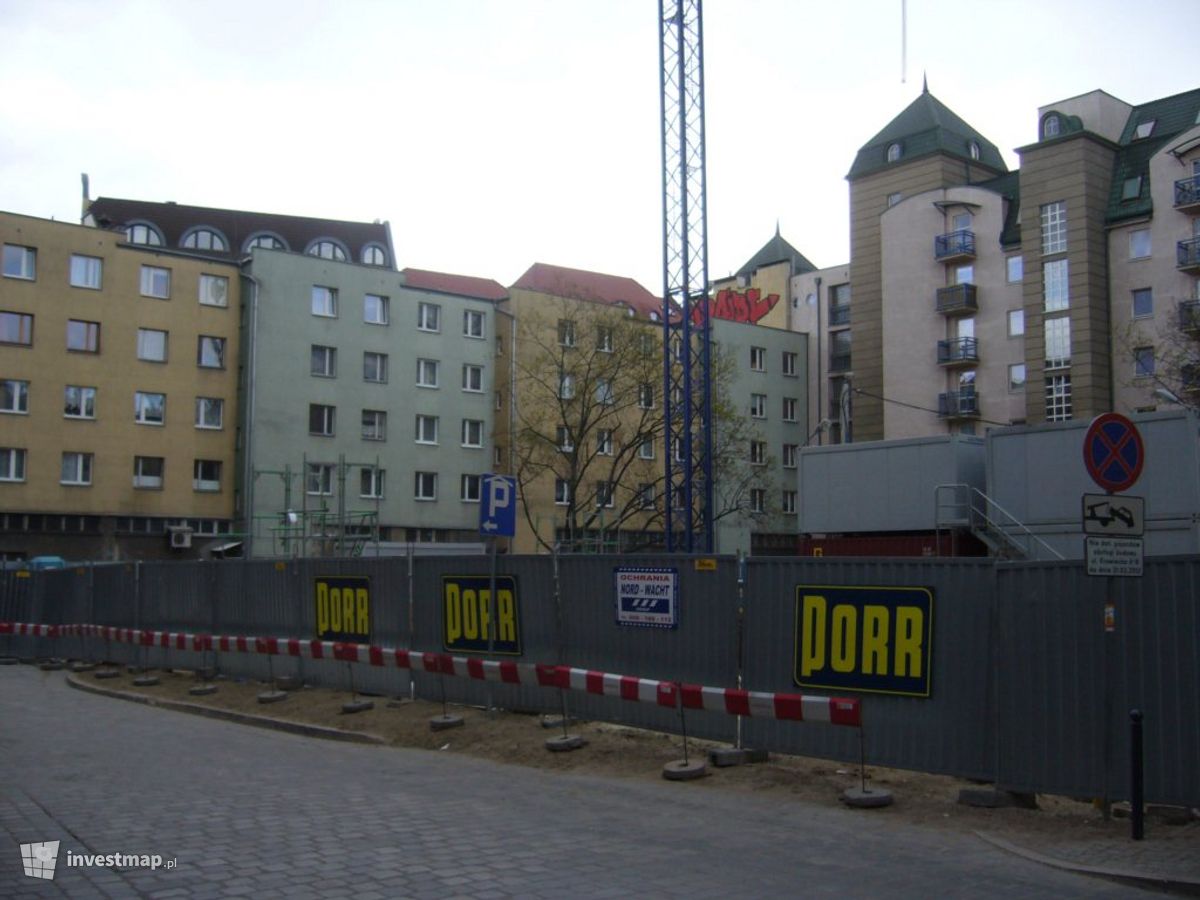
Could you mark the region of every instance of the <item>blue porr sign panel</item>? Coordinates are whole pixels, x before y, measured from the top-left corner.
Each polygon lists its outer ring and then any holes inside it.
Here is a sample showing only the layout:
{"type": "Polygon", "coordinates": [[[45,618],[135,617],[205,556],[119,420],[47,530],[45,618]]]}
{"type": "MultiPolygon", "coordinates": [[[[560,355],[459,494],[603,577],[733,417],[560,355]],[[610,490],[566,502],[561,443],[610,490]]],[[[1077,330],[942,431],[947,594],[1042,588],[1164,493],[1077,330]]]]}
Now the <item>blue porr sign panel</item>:
{"type": "Polygon", "coordinates": [[[919,697],[931,696],[932,633],[934,597],[932,589],[924,587],[800,585],[796,587],[794,681],[798,686],[828,690],[869,692],[919,697]]]}
{"type": "Polygon", "coordinates": [[[614,584],[616,595],[616,622],[620,625],[667,628],[675,628],[678,624],[678,568],[620,567],[614,569],[614,584]]]}

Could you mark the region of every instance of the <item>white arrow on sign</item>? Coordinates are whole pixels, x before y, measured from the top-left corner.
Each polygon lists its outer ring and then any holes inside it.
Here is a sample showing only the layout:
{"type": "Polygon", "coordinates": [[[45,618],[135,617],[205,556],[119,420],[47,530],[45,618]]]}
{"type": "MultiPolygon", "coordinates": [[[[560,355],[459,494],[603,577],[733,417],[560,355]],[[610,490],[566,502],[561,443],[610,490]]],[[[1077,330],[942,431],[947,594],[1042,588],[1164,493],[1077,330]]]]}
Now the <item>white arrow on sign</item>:
{"type": "Polygon", "coordinates": [[[486,531],[495,531],[499,527],[496,522],[488,520],[482,524],[481,528],[486,531]]]}

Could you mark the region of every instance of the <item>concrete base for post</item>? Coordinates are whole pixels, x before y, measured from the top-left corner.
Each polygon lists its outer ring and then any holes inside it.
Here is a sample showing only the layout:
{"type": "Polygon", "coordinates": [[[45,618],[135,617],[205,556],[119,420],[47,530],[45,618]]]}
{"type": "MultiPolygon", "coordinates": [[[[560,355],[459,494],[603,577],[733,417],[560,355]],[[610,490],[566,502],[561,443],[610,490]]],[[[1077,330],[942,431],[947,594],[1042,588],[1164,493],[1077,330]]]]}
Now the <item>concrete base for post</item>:
{"type": "Polygon", "coordinates": [[[706,774],[707,766],[702,760],[677,760],[665,764],[662,770],[662,777],[667,780],[678,781],[686,781],[695,780],[702,777],[706,774]]]}
{"type": "Polygon", "coordinates": [[[577,720],[569,717],[565,719],[560,716],[550,716],[539,719],[539,724],[545,729],[559,729],[568,728],[577,723],[577,720]]]}
{"type": "Polygon", "coordinates": [[[207,696],[216,693],[219,687],[216,684],[208,683],[210,684],[197,684],[189,688],[189,694],[193,696],[207,696]]]}
{"type": "Polygon", "coordinates": [[[369,710],[374,708],[374,701],[366,700],[357,700],[353,701],[349,701],[343,704],[341,709],[343,714],[353,714],[369,710]]]}
{"type": "Polygon", "coordinates": [[[1038,808],[1035,794],[1008,791],[994,788],[964,788],[959,790],[958,804],[982,808],[1012,808],[1034,809],[1038,808]]]}
{"type": "Polygon", "coordinates": [[[92,671],[96,669],[96,664],[91,662],[77,661],[70,666],[72,672],[76,673],[80,673],[92,671]]]}
{"type": "Polygon", "coordinates": [[[272,690],[259,693],[256,698],[258,703],[265,704],[275,703],[287,699],[288,694],[281,690],[272,690]]]}
{"type": "Polygon", "coordinates": [[[584,747],[587,743],[585,739],[578,735],[568,734],[548,739],[544,742],[547,749],[553,752],[562,752],[575,750],[584,747]]]}
{"type": "Polygon", "coordinates": [[[843,791],[841,801],[851,808],[879,808],[891,805],[893,801],[891,792],[883,789],[854,787],[843,791]]]}
{"type": "Polygon", "coordinates": [[[432,731],[441,731],[463,726],[464,720],[462,716],[451,714],[445,714],[433,717],[430,721],[430,727],[432,731]]]}
{"type": "Polygon", "coordinates": [[[42,671],[61,671],[65,666],[64,661],[60,659],[48,659],[39,663],[39,669],[42,671]]]}
{"type": "Polygon", "coordinates": [[[295,676],[281,676],[275,679],[275,686],[277,690],[289,692],[298,690],[303,687],[303,680],[295,676]]]}
{"type": "Polygon", "coordinates": [[[755,749],[739,748],[712,748],[708,752],[709,762],[716,767],[725,767],[767,762],[769,758],[768,751],[755,749]]]}
{"type": "Polygon", "coordinates": [[[137,687],[142,687],[155,686],[160,684],[160,680],[158,676],[148,673],[139,676],[133,680],[132,684],[137,687]]]}
{"type": "Polygon", "coordinates": [[[108,667],[96,669],[93,673],[93,677],[100,680],[105,680],[117,678],[122,674],[119,669],[108,667]]]}

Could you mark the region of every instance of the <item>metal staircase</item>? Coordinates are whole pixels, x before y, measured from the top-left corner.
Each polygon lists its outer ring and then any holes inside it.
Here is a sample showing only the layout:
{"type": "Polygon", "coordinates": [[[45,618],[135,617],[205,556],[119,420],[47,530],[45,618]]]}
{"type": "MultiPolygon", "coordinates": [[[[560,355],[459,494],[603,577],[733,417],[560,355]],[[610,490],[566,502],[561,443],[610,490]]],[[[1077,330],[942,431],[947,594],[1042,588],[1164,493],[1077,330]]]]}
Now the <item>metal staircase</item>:
{"type": "Polygon", "coordinates": [[[1012,560],[1061,559],[1065,558],[984,493],[968,484],[943,484],[935,487],[935,532],[950,531],[956,528],[966,528],[989,548],[990,554],[994,558],[1012,560]]]}

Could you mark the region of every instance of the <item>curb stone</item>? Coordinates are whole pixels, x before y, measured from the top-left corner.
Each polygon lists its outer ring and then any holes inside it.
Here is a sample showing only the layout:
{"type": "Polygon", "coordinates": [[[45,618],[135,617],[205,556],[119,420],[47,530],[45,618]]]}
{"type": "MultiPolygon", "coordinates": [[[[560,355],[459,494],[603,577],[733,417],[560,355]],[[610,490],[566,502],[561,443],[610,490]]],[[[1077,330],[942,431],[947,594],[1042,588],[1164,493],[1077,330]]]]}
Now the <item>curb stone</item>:
{"type": "Polygon", "coordinates": [[[381,736],[365,732],[348,731],[235,711],[125,691],[106,688],[81,680],[69,675],[66,680],[70,687],[85,692],[171,710],[204,716],[311,737],[365,744],[386,745],[388,741],[381,736]]]}

